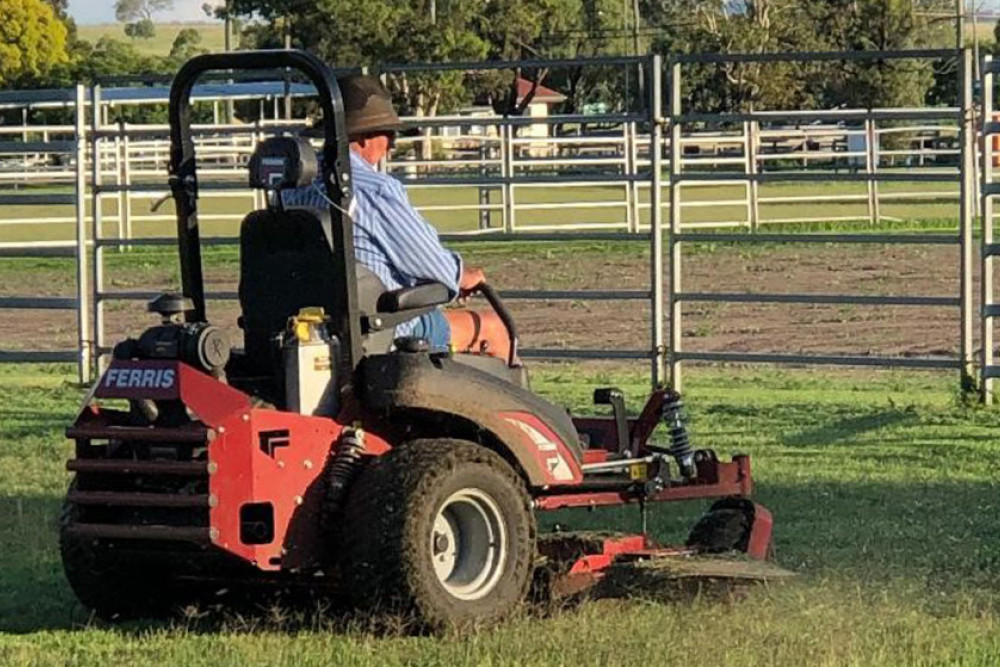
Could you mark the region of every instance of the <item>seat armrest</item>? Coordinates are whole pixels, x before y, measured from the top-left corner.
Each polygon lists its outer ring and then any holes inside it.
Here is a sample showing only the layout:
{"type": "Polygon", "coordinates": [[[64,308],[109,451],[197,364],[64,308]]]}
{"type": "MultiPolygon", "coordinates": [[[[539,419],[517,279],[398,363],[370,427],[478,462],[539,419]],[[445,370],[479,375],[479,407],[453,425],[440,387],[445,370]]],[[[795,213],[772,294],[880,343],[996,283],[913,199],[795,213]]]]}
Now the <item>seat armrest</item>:
{"type": "Polygon", "coordinates": [[[439,306],[449,303],[452,298],[447,287],[441,283],[433,282],[386,292],[379,297],[377,307],[378,313],[395,313],[439,306]]]}

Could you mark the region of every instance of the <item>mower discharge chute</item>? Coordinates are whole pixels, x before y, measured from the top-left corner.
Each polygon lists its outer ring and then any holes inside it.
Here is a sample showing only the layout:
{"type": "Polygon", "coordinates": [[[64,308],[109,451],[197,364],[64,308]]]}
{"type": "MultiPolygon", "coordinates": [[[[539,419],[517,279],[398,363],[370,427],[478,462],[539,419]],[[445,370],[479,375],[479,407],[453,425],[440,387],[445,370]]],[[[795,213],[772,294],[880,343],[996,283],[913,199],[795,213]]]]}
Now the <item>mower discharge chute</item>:
{"type": "Polygon", "coordinates": [[[336,590],[360,606],[380,605],[414,612],[430,626],[500,618],[524,600],[540,563],[560,562],[553,589],[578,590],[596,582],[615,563],[733,550],[764,560],[769,550],[771,523],[769,512],[749,500],[752,488],[749,457],[720,461],[711,450],[692,450],[680,413],[680,396],[668,389],[655,390],[637,419],[627,418],[624,397],[615,389],[598,390],[594,402],[611,406],[611,417],[574,419],[530,391],[518,356],[515,322],[489,285],[481,290],[509,329],[512,346],[503,357],[431,353],[422,339],[392,339],[394,327],[448,301],[448,291],[439,283],[388,291],[353,258],[348,143],[339,88],[330,69],[307,52],[267,51],[198,56],[183,66],[172,85],[170,185],[176,205],[183,295],[164,295],[149,304],[162,320],[136,339],[122,341],[67,435],[76,442],[76,455],[67,465],[75,475],[65,502],[60,544],[67,577],[80,600],[105,616],[146,614],[217,589],[206,582],[285,584],[336,590]],[[278,69],[293,68],[307,75],[318,92],[324,119],[322,161],[302,138],[276,137],[262,143],[251,161],[251,185],[268,191],[270,208],[250,213],[240,226],[240,301],[244,347],[233,348],[224,333],[206,322],[197,211],[198,181],[189,115],[191,86],[205,71],[278,69]],[[662,548],[645,534],[564,540],[537,536],[536,513],[565,508],[638,504],[691,499],[720,499],[681,549],[662,548]],[[311,184],[319,171],[331,206],[327,211],[282,208],[281,191],[311,184]],[[670,438],[662,447],[650,442],[653,431],[662,422],[670,438]],[[113,398],[128,409],[104,407],[113,398]]]}

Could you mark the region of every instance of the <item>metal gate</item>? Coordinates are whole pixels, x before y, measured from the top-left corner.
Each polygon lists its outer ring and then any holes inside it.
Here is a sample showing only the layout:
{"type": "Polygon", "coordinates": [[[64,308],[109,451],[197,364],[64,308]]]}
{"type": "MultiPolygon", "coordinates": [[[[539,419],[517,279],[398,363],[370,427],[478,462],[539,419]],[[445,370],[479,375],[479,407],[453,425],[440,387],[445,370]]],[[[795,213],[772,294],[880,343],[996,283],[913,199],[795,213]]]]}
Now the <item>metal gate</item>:
{"type": "Polygon", "coordinates": [[[980,287],[980,356],[981,398],[986,405],[994,401],[994,380],[1000,376],[1000,366],[995,365],[994,334],[995,319],[1000,317],[1000,305],[994,301],[994,260],[1000,253],[1000,244],[994,243],[994,197],[1000,195],[1000,183],[994,183],[993,171],[1000,153],[993,142],[1000,141],[1000,119],[994,107],[995,76],[1000,67],[1000,61],[994,60],[993,56],[987,55],[982,62],[981,117],[981,169],[980,203],[982,233],[980,287]]]}
{"type": "Polygon", "coordinates": [[[973,359],[972,234],[975,178],[972,67],[972,55],[970,50],[916,50],[889,52],[827,52],[784,54],[703,54],[675,57],[670,64],[670,146],[680,146],[683,125],[694,123],[730,124],[772,122],[794,117],[800,121],[861,121],[869,128],[877,120],[920,121],[951,119],[961,128],[961,159],[957,169],[946,173],[884,173],[870,163],[864,173],[765,173],[755,163],[749,173],[710,171],[687,173],[682,170],[680,151],[670,151],[669,263],[670,271],[668,352],[671,384],[679,390],[682,380],[682,361],[692,361],[892,367],[958,370],[962,387],[973,387],[973,359]],[[793,234],[689,232],[682,228],[682,189],[686,183],[744,182],[758,183],[781,181],[809,182],[835,181],[867,183],[877,209],[876,185],[880,182],[958,182],[960,187],[959,220],[957,234],[797,233],[793,234]],[[766,354],[714,351],[689,353],[682,348],[682,305],[692,302],[928,306],[958,309],[960,317],[958,358],[929,357],[766,354]],[[921,295],[883,296],[841,294],[686,292],[683,288],[684,277],[682,247],[697,242],[761,244],[909,244],[953,246],[959,248],[959,295],[943,297],[921,295]],[[691,64],[760,63],[818,61],[873,61],[927,59],[950,59],[959,58],[959,99],[956,108],[878,109],[863,111],[824,110],[791,112],[689,113],[682,108],[682,65],[691,64]]]}
{"type": "MultiPolygon", "coordinates": [[[[79,382],[89,382],[91,365],[90,326],[90,292],[87,267],[88,249],[86,218],[86,180],[87,144],[85,122],[86,92],[84,86],[79,85],[72,89],[17,92],[19,103],[25,97],[36,104],[58,105],[73,109],[75,121],[70,139],[54,141],[45,130],[41,141],[31,141],[26,128],[20,141],[9,141],[6,135],[0,138],[0,156],[32,156],[72,160],[73,193],[13,193],[0,195],[0,206],[49,207],[55,205],[72,205],[75,209],[75,239],[71,241],[8,243],[0,245],[0,257],[11,258],[62,257],[75,259],[75,289],[73,297],[58,297],[23,294],[15,296],[0,297],[0,311],[25,309],[75,312],[76,344],[72,349],[48,350],[0,350],[0,362],[25,363],[76,363],[79,382]]],[[[12,93],[2,93],[8,101],[13,99],[12,93]]]]}

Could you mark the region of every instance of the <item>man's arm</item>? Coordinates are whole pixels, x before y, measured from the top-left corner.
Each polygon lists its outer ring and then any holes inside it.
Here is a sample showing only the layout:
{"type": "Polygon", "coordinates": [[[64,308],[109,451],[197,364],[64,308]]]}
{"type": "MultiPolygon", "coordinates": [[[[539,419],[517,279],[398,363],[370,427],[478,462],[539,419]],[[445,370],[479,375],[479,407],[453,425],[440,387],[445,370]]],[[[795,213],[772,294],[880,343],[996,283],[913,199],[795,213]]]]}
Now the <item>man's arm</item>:
{"type": "Polygon", "coordinates": [[[460,256],[442,246],[436,230],[417,212],[409,202],[400,183],[397,187],[387,187],[378,195],[371,197],[373,208],[378,212],[376,224],[381,226],[378,241],[382,244],[391,264],[396,271],[415,282],[428,280],[442,283],[448,288],[452,299],[461,294],[463,266],[460,256]]]}

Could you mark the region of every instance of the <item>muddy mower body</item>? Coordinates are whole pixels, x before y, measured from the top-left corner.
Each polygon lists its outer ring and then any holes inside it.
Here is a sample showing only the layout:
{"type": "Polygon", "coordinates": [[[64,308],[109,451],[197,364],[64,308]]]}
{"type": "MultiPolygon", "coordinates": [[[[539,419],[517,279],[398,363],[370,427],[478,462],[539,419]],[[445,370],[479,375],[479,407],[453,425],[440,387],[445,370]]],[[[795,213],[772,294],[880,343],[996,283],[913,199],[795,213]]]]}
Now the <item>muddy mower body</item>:
{"type": "Polygon", "coordinates": [[[749,500],[752,488],[749,457],[722,461],[709,449],[692,449],[681,416],[680,396],[666,388],[653,391],[639,417],[628,419],[622,394],[610,388],[595,392],[595,402],[610,406],[608,417],[575,419],[530,391],[517,352],[516,326],[495,292],[486,285],[481,291],[510,329],[512,345],[503,358],[435,353],[421,339],[392,339],[394,327],[448,301],[447,289],[436,283],[387,292],[353,258],[348,145],[339,90],[330,69],[306,52],[276,51],[199,56],[185,64],[173,83],[170,101],[171,144],[170,184],[176,205],[183,294],[162,296],[149,304],[162,322],[115,347],[113,358],[66,434],[77,444],[68,468],[74,475],[62,516],[61,547],[68,579],[82,601],[105,616],[145,614],[220,589],[209,582],[286,585],[335,590],[359,606],[385,605],[412,611],[431,625],[502,617],[525,598],[540,562],[562,559],[555,586],[563,591],[585,588],[616,562],[735,549],[762,560],[768,553],[772,521],[767,511],[749,500]],[[269,191],[271,207],[248,215],[241,227],[240,304],[244,346],[237,349],[206,319],[197,212],[198,182],[189,116],[191,86],[205,71],[295,69],[305,74],[318,92],[325,122],[321,162],[304,140],[282,136],[263,142],[251,161],[251,185],[269,191]],[[662,549],[644,534],[579,541],[573,550],[537,535],[536,513],[567,508],[694,500],[719,499],[682,549],[662,549]],[[310,184],[319,171],[331,206],[328,211],[283,209],[281,190],[310,184]],[[669,436],[665,444],[652,443],[653,430],[665,422],[669,436]]]}

